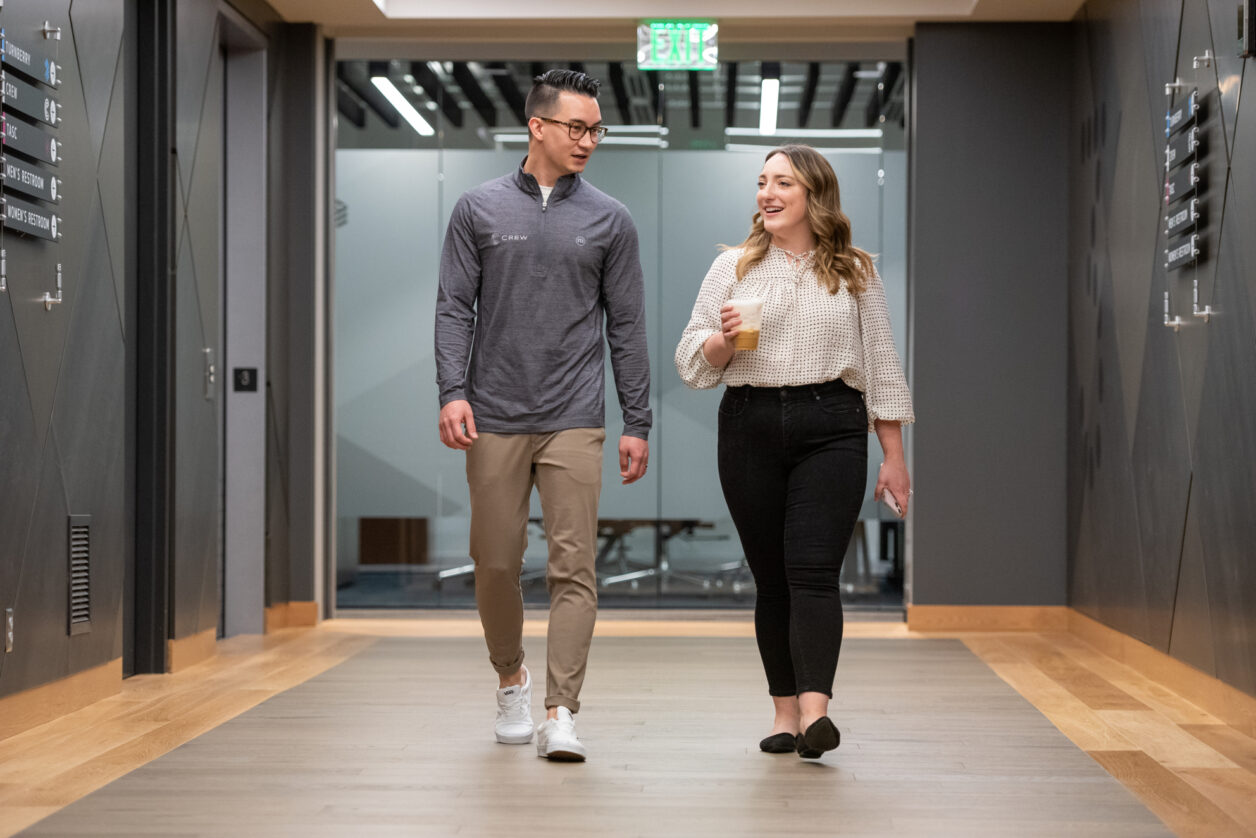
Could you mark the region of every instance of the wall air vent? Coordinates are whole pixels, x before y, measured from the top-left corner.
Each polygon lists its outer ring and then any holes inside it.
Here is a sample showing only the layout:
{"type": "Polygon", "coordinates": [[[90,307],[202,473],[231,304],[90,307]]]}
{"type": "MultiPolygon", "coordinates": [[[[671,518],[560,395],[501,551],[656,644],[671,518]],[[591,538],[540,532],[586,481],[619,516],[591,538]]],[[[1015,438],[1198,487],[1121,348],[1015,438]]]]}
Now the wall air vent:
{"type": "Polygon", "coordinates": [[[91,627],[90,580],[90,515],[70,515],[69,520],[69,553],[68,634],[75,635],[89,632],[91,627]]]}

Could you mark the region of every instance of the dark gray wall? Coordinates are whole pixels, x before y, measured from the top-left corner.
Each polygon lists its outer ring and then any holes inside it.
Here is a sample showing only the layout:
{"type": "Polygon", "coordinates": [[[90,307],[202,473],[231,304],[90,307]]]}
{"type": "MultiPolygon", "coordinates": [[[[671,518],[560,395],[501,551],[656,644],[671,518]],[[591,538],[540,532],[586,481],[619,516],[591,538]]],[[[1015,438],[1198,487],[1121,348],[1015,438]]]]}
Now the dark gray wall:
{"type": "Polygon", "coordinates": [[[326,392],[325,365],[319,360],[327,334],[318,325],[320,318],[329,317],[326,300],[326,183],[328,115],[322,105],[328,72],[328,49],[317,26],[296,23],[275,29],[270,131],[271,149],[283,151],[271,155],[268,346],[267,575],[267,604],[321,601],[319,563],[323,560],[326,489],[319,467],[326,437],[322,393],[326,392]]]}
{"type": "Polygon", "coordinates": [[[1069,144],[1071,191],[1069,421],[1069,546],[1070,602],[1075,608],[1252,694],[1256,691],[1256,566],[1251,553],[1256,537],[1256,241],[1256,105],[1239,103],[1245,61],[1237,57],[1234,2],[1201,0],[1091,0],[1077,17],[1074,124],[1069,144]],[[1164,268],[1163,206],[1165,83],[1179,77],[1200,92],[1204,102],[1202,259],[1196,266],[1170,272],[1164,268]],[[1199,281],[1200,302],[1220,312],[1207,323],[1192,316],[1193,281],[1199,281]],[[1163,325],[1164,293],[1168,291],[1173,314],[1189,321],[1178,333],[1163,325]],[[1194,59],[1209,49],[1217,62],[1196,69],[1194,59]]]}
{"type": "Polygon", "coordinates": [[[913,604],[986,605],[1062,605],[1066,602],[1065,483],[1066,422],[1067,152],[1072,54],[1069,27],[1057,24],[993,25],[922,24],[917,28],[913,67],[914,136],[910,209],[915,426],[914,430],[913,604]]]}
{"type": "MultiPolygon", "coordinates": [[[[58,93],[64,123],[54,131],[63,145],[61,218],[64,238],[54,244],[3,232],[9,290],[0,295],[0,606],[16,610],[15,651],[0,655],[0,696],[47,683],[123,656],[130,622],[127,574],[135,554],[136,242],[136,56],[133,40],[137,5],[131,0],[8,3],[0,14],[8,38],[54,50],[64,80],[58,93]],[[67,520],[69,514],[91,514],[91,632],[69,636],[67,520]],[[39,298],[55,287],[55,263],[63,266],[63,303],[46,312],[39,298]],[[45,18],[63,29],[62,41],[44,42],[38,32],[45,18]]],[[[220,344],[219,275],[221,140],[218,1],[182,0],[177,4],[172,203],[174,210],[172,339],[175,505],[171,512],[168,636],[183,638],[217,626],[221,488],[220,399],[204,399],[202,347],[214,346],[219,396],[227,380],[220,344]]],[[[298,61],[285,61],[290,31],[262,0],[240,0],[231,4],[269,38],[268,253],[269,322],[280,346],[290,340],[287,284],[297,283],[302,306],[319,253],[308,235],[312,216],[307,191],[318,146],[308,138],[308,120],[292,130],[281,124],[295,111],[319,112],[306,98],[317,88],[307,78],[324,70],[308,63],[323,43],[316,29],[295,26],[300,43],[298,61]],[[312,150],[288,160],[285,142],[312,150]],[[287,242],[304,236],[305,249],[287,242]],[[306,214],[289,217],[294,205],[306,214]]],[[[311,509],[289,513],[290,432],[288,351],[269,359],[267,603],[314,598],[312,556],[289,551],[290,528],[314,531],[311,509]],[[289,593],[294,577],[305,586],[289,593]]],[[[312,363],[301,357],[298,373],[312,380],[312,363]]]]}
{"type": "Polygon", "coordinates": [[[0,696],[121,658],[123,651],[123,601],[127,559],[133,551],[129,377],[132,359],[133,254],[132,111],[134,54],[125,30],[134,6],[125,0],[63,2],[7,3],[0,16],[7,37],[22,46],[47,50],[61,66],[59,100],[63,122],[51,131],[62,142],[65,161],[56,170],[64,199],[54,209],[62,218],[62,241],[48,242],[2,231],[9,290],[0,294],[0,608],[15,609],[14,652],[0,655],[0,696]],[[70,637],[68,630],[68,514],[91,514],[90,632],[70,637]],[[48,312],[39,300],[55,287],[55,265],[62,264],[63,302],[48,312]],[[45,19],[62,29],[61,41],[45,41],[39,33],[45,19]]]}

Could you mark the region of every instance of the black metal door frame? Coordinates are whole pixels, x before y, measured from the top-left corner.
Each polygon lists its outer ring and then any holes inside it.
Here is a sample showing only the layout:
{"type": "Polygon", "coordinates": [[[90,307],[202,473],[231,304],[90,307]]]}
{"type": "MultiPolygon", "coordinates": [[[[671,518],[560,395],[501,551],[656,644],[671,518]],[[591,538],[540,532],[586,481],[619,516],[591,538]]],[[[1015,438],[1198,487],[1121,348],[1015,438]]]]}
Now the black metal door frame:
{"type": "Polygon", "coordinates": [[[125,674],[166,672],[169,638],[174,448],[173,398],[174,220],[172,208],[175,72],[175,0],[147,0],[137,4],[136,164],[137,168],[136,380],[135,487],[135,546],[133,568],[128,586],[133,629],[124,654],[125,674]]]}

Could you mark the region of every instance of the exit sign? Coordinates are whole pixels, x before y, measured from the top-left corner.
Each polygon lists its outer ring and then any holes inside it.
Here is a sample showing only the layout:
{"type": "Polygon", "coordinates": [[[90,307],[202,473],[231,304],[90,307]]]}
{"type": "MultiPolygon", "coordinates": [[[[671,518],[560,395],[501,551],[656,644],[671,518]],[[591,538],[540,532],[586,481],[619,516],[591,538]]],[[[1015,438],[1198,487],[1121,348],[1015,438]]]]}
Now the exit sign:
{"type": "Polygon", "coordinates": [[[645,21],[637,27],[637,56],[639,70],[696,70],[711,71],[716,69],[718,60],[718,24],[711,22],[681,21],[645,21]]]}

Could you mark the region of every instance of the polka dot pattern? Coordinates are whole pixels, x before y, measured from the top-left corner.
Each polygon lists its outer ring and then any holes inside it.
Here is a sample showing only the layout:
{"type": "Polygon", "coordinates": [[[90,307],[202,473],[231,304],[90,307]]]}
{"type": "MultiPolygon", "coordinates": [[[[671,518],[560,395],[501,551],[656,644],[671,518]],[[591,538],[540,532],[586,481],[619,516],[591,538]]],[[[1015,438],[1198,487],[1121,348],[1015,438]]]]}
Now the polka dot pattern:
{"type": "Polygon", "coordinates": [[[821,383],[839,378],[864,394],[870,430],[877,419],[907,423],[915,422],[911,399],[893,341],[884,289],[875,271],[863,293],[853,297],[844,285],[835,295],[819,282],[809,259],[801,264],[776,246],[737,283],[734,271],[742,249],[726,250],[716,258],[702,284],[690,320],[676,349],[675,362],[680,377],[691,387],[704,390],[718,385],[776,387],[821,383]],[[720,309],[729,298],[764,298],[760,342],[756,351],[738,351],[724,370],[708,364],[702,350],[703,342],[720,331],[720,309]]]}

